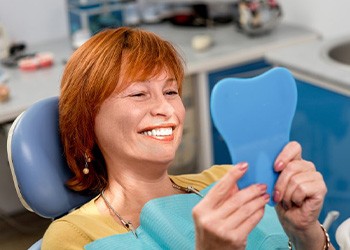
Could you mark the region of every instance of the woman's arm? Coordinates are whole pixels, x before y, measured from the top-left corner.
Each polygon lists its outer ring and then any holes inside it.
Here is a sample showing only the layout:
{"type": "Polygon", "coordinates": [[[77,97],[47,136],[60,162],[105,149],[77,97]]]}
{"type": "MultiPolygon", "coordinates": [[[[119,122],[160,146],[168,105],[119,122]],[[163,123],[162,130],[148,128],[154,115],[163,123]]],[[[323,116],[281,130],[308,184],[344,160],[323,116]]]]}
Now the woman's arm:
{"type": "MultiPolygon", "coordinates": [[[[280,175],[275,186],[273,200],[277,202],[276,209],[278,216],[283,227],[294,247],[299,250],[318,250],[325,249],[326,240],[326,235],[318,220],[319,215],[322,208],[327,189],[322,176],[316,169],[313,163],[306,161],[302,159],[302,150],[300,145],[296,142],[289,142],[276,159],[275,164],[275,169],[280,175]]],[[[334,249],[332,245],[327,249],[334,249]]]]}

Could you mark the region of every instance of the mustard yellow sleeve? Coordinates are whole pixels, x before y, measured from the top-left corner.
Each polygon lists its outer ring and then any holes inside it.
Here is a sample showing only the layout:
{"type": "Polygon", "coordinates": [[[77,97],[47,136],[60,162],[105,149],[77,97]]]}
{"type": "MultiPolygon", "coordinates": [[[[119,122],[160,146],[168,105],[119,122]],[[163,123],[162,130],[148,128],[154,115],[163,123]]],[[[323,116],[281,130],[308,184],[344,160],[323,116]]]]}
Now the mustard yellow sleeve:
{"type": "Polygon", "coordinates": [[[90,243],[91,241],[88,236],[81,231],[71,223],[63,220],[59,220],[53,222],[46,231],[43,238],[42,250],[63,250],[67,249],[74,250],[82,250],[86,244],[90,243]]]}
{"type": "Polygon", "coordinates": [[[233,165],[215,165],[197,174],[188,174],[176,176],[171,176],[171,177],[175,183],[176,182],[178,185],[183,186],[191,185],[195,188],[199,190],[201,190],[205,188],[215,182],[219,180],[227,173],[229,169],[231,169],[233,165]]]}

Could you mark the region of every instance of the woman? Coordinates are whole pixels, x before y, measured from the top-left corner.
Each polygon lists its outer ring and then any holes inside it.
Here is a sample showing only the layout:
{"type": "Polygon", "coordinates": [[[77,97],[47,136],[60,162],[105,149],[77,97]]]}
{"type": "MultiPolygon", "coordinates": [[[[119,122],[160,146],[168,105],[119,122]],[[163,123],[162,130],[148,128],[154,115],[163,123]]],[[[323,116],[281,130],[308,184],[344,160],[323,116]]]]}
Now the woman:
{"type": "MultiPolygon", "coordinates": [[[[111,237],[117,236],[113,244],[123,244],[122,249],[130,248],[135,249],[138,243],[142,241],[146,230],[142,231],[144,220],[140,223],[140,214],[145,217],[151,201],[173,200],[183,196],[173,196],[187,192],[197,194],[195,204],[189,209],[193,216],[193,238],[190,231],[188,237],[196,249],[244,249],[249,243],[248,236],[263,217],[270,198],[277,202],[276,209],[279,220],[291,243],[298,249],[326,249],[328,242],[325,232],[318,221],[318,217],[323,204],[326,188],[322,177],[311,163],[301,159],[301,146],[295,142],[288,143],[276,159],[275,170],[281,173],[275,187],[274,197],[269,197],[264,184],[256,184],[239,191],[236,184],[248,168],[248,163],[240,163],[235,166],[215,166],[199,174],[176,176],[169,176],[167,172],[181,141],[185,112],[181,97],[182,84],[184,75],[183,62],[173,46],[152,33],[136,29],[123,27],[104,31],[91,38],[74,53],[67,64],[62,80],[59,107],[61,136],[67,161],[75,176],[67,183],[72,190],[94,192],[100,195],[78,209],[52,223],[45,234],[42,249],[80,249],[101,244],[111,237]],[[120,238],[130,231],[134,238],[120,238]],[[207,190],[203,198],[199,191],[207,190]],[[215,186],[209,186],[218,180],[215,186]]],[[[156,218],[150,222],[158,223],[162,218],[156,218]]],[[[173,232],[183,230],[175,227],[173,232]]],[[[171,244],[167,248],[177,249],[171,244]]],[[[175,222],[182,219],[179,215],[175,222]]],[[[287,239],[281,228],[280,232],[287,239]]]]}

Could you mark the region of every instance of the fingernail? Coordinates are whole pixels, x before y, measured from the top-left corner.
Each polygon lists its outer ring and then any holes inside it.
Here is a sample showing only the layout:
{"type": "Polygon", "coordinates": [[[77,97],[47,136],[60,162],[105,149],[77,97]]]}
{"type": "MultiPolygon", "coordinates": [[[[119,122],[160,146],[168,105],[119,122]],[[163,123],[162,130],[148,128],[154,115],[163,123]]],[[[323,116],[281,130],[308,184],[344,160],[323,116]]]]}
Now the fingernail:
{"type": "Polygon", "coordinates": [[[242,162],[244,163],[239,163],[237,166],[239,170],[244,171],[248,168],[248,163],[246,162],[242,162]]]}
{"type": "Polygon", "coordinates": [[[278,161],[275,165],[275,170],[277,171],[281,171],[283,167],[284,164],[283,161],[278,161]]]}
{"type": "Polygon", "coordinates": [[[265,184],[258,184],[259,190],[260,188],[261,193],[266,193],[267,187],[267,185],[265,184]]]}
{"type": "Polygon", "coordinates": [[[276,190],[275,190],[273,194],[273,198],[275,202],[279,202],[280,196],[280,192],[276,190]]]}
{"type": "Polygon", "coordinates": [[[262,196],[265,201],[268,202],[270,199],[270,195],[266,193],[267,194],[265,194],[262,196]]]}

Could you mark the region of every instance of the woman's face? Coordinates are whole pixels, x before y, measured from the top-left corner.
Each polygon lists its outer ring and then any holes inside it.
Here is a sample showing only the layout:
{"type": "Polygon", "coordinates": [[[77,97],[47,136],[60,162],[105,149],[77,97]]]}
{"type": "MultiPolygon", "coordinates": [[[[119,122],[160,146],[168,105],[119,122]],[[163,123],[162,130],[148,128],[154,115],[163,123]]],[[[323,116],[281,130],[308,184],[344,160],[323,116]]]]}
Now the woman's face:
{"type": "Polygon", "coordinates": [[[185,109],[178,92],[178,85],[174,78],[163,71],[160,75],[146,81],[133,83],[120,93],[114,93],[102,103],[101,107],[95,119],[95,131],[97,138],[98,144],[105,158],[107,165],[116,163],[121,164],[128,165],[140,163],[144,164],[149,163],[157,163],[168,164],[174,159],[176,151],[181,141],[183,126],[185,115],[185,109]]]}

